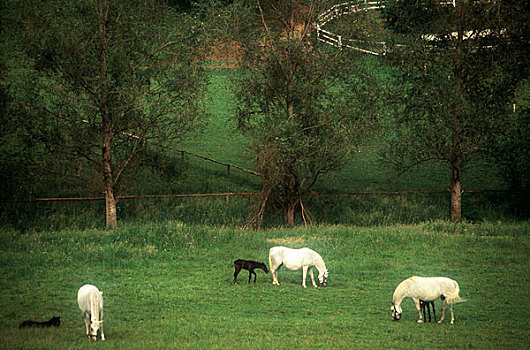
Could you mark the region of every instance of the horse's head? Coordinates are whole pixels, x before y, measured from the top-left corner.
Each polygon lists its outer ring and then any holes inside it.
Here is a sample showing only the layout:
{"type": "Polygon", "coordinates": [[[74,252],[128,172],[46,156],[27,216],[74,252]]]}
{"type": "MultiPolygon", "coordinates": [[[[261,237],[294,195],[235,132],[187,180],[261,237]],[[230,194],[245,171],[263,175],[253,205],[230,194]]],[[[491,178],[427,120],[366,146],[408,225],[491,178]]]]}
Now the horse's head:
{"type": "Polygon", "coordinates": [[[264,272],[268,274],[269,272],[269,271],[265,263],[261,263],[260,266],[264,272]]]}
{"type": "Polygon", "coordinates": [[[393,303],[392,302],[391,308],[393,320],[398,321],[401,319],[402,310],[400,306],[393,303]]]}
{"type": "Polygon", "coordinates": [[[98,330],[100,329],[100,324],[104,321],[92,321],[90,325],[90,336],[92,340],[92,341],[96,341],[97,339],[98,330]]]}
{"type": "Polygon", "coordinates": [[[318,278],[319,280],[320,285],[325,287],[327,284],[328,275],[328,271],[326,268],[325,271],[319,274],[318,278]]]}

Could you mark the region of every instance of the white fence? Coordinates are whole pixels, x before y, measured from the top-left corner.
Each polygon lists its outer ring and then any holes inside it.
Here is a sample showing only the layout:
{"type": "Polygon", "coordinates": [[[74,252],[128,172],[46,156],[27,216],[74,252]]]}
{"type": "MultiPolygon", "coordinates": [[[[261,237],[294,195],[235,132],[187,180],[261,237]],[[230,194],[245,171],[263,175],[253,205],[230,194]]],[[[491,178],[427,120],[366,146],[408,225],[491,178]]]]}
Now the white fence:
{"type": "MultiPolygon", "coordinates": [[[[385,42],[370,43],[380,48],[376,50],[370,50],[365,48],[361,48],[359,44],[363,40],[357,40],[346,38],[341,35],[333,33],[323,28],[326,24],[345,15],[368,11],[379,10],[385,7],[384,2],[382,1],[350,1],[341,3],[334,5],[319,15],[317,22],[317,39],[320,41],[332,46],[340,48],[349,48],[364,53],[378,56],[385,54],[385,42]]],[[[440,4],[456,6],[456,0],[450,1],[442,1],[440,4]]]]}
{"type": "Polygon", "coordinates": [[[358,13],[363,11],[378,10],[384,7],[383,3],[379,1],[366,1],[362,2],[356,1],[350,1],[334,5],[318,16],[317,27],[317,39],[322,42],[340,48],[350,48],[367,54],[378,55],[384,54],[384,42],[375,43],[381,46],[381,50],[379,52],[362,48],[358,46],[359,41],[357,40],[350,39],[323,29],[326,24],[345,15],[358,13]]]}

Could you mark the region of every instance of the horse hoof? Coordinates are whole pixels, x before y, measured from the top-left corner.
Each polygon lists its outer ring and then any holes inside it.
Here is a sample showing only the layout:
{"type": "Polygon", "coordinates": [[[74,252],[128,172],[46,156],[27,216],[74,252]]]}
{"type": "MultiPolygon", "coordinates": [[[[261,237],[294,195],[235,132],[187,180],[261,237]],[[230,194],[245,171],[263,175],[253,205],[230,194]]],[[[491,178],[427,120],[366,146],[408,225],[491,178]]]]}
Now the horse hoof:
{"type": "Polygon", "coordinates": [[[425,322],[423,320],[419,320],[418,319],[417,323],[421,324],[425,322]]]}

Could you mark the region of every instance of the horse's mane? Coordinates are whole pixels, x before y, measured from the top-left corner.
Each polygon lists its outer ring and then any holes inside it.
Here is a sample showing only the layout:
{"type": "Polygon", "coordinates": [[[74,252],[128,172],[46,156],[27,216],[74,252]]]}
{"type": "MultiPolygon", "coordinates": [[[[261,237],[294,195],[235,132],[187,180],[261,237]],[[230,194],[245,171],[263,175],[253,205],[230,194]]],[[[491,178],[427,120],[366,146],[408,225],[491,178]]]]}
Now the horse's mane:
{"type": "Polygon", "coordinates": [[[323,265],[325,270],[326,268],[326,266],[324,261],[320,254],[319,254],[315,252],[316,256],[316,260],[318,260],[318,263],[323,265]]]}
{"type": "Polygon", "coordinates": [[[393,302],[395,303],[397,298],[398,298],[404,295],[409,288],[412,281],[415,276],[413,276],[401,282],[396,288],[393,295],[393,302]]]}
{"type": "Polygon", "coordinates": [[[91,307],[93,308],[91,311],[91,316],[93,319],[93,321],[102,321],[100,320],[99,319],[99,313],[101,312],[102,304],[103,304],[102,299],[102,293],[98,290],[95,290],[91,291],[89,296],[91,303],[91,307]]]}

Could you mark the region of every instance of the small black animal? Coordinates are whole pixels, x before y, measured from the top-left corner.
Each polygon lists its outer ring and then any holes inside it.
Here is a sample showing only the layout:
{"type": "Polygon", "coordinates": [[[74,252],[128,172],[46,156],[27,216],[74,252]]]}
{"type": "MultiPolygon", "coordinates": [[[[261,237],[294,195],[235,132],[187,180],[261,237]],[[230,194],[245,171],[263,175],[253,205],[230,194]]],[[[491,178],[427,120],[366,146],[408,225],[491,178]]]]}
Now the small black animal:
{"type": "Polygon", "coordinates": [[[19,328],[39,327],[42,328],[49,327],[53,326],[58,327],[60,326],[60,316],[55,316],[50,319],[51,320],[40,322],[39,322],[31,320],[27,320],[20,323],[19,328]]]}
{"type": "Polygon", "coordinates": [[[420,308],[423,313],[423,318],[425,323],[427,321],[426,316],[425,309],[427,309],[428,315],[428,322],[431,322],[431,318],[430,307],[432,304],[432,308],[434,316],[434,322],[437,322],[437,318],[436,317],[434,301],[430,301],[428,302],[421,300],[420,301],[420,308]]]}
{"type": "Polygon", "coordinates": [[[264,263],[260,262],[243,260],[241,259],[237,259],[239,260],[234,261],[234,266],[235,270],[234,275],[234,284],[237,284],[237,277],[242,268],[249,271],[249,284],[251,281],[252,273],[254,276],[254,284],[256,281],[256,274],[254,271],[254,269],[258,268],[262,269],[265,273],[269,274],[269,271],[267,267],[264,263]]]}

